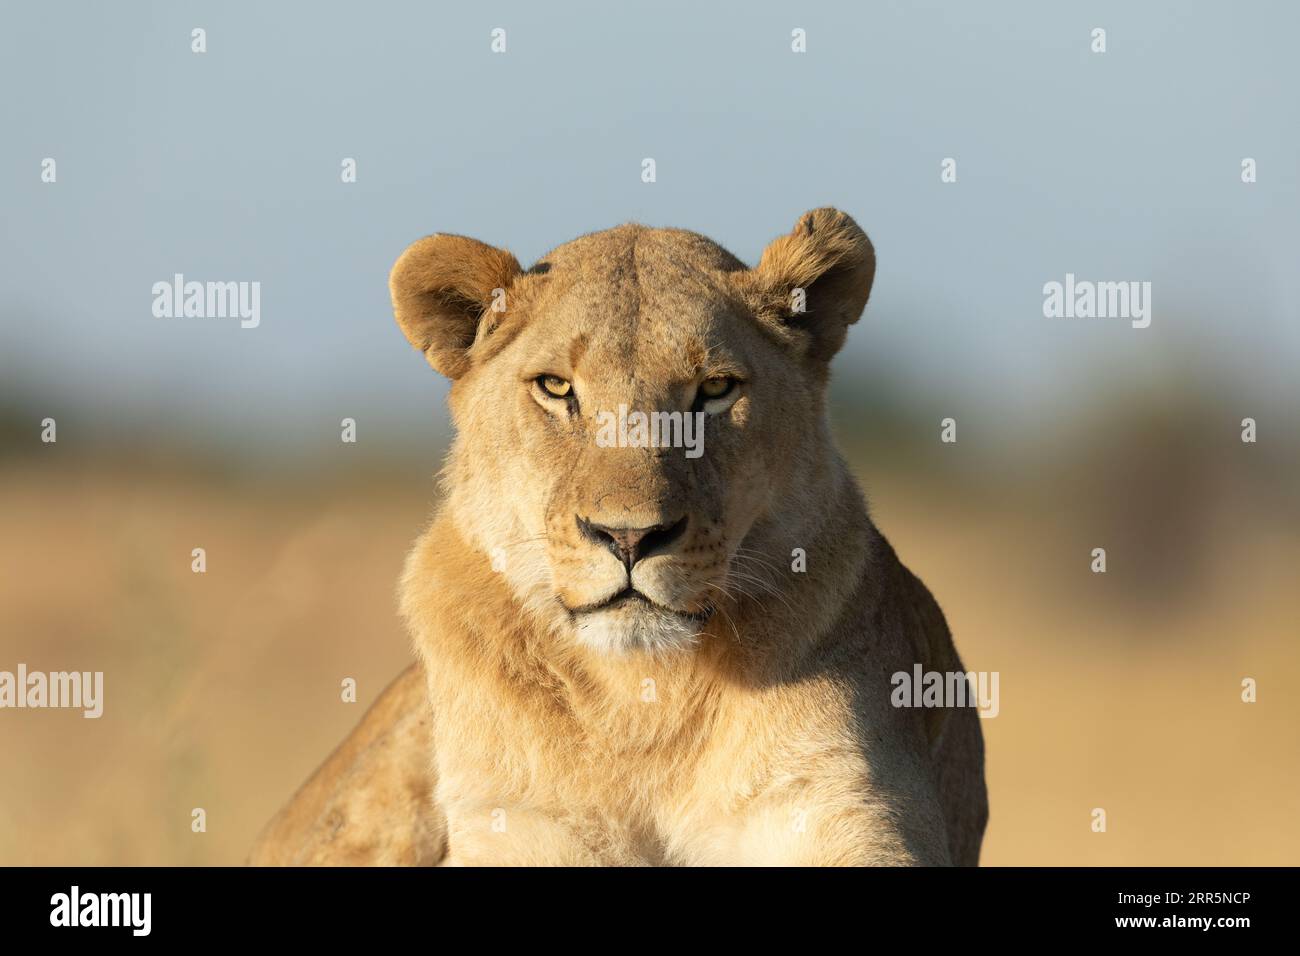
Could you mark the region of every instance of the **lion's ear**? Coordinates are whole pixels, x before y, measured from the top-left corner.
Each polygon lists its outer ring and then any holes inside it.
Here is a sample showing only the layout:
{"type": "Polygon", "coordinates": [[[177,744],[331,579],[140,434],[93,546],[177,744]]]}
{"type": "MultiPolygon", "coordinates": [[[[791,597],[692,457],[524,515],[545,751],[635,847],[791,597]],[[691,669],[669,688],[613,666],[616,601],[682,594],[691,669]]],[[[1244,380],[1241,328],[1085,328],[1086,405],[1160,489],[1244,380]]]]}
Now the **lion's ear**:
{"type": "Polygon", "coordinates": [[[516,258],[509,252],[463,236],[439,234],[420,239],[405,250],[394,266],[390,276],[390,290],[396,320],[409,342],[423,353],[433,367],[453,380],[466,372],[470,365],[470,350],[478,336],[484,315],[503,301],[504,292],[522,271],[516,258]]]}
{"type": "Polygon", "coordinates": [[[809,335],[809,356],[826,362],[842,347],[849,325],[857,321],[867,302],[875,273],[875,253],[869,238],[849,215],[828,206],[804,213],[791,232],[769,243],[750,277],[761,293],[764,311],[789,327],[803,329],[809,335]]]}

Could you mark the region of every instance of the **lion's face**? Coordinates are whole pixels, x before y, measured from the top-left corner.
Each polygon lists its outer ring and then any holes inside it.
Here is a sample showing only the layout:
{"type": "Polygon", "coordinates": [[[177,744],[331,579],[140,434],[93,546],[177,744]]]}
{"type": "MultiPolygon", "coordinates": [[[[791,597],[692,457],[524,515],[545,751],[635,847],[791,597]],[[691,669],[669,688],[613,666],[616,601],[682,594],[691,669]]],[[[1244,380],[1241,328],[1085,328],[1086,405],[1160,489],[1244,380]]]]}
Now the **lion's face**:
{"type": "Polygon", "coordinates": [[[525,274],[508,254],[459,237],[433,236],[410,248],[394,269],[393,292],[399,323],[435,366],[454,377],[451,403],[458,434],[448,471],[450,506],[466,537],[485,552],[528,607],[588,645],[605,650],[670,649],[692,645],[711,617],[742,597],[770,587],[774,557],[752,546],[756,526],[775,526],[821,433],[826,362],[865,303],[874,262],[866,236],[843,214],[817,210],[766,252],[758,269],[749,270],[714,243],[692,233],[624,226],[566,243],[525,274]]]}
{"type": "Polygon", "coordinates": [[[728,589],[735,553],[757,517],[771,506],[770,449],[791,446],[796,422],[813,427],[813,398],[789,353],[761,332],[713,250],[692,250],[689,237],[625,228],[571,243],[546,260],[548,271],[507,293],[505,319],[486,341],[493,353],[456,384],[454,405],[461,436],[456,461],[469,462],[482,486],[473,490],[473,513],[495,515],[480,537],[516,588],[560,608],[584,641],[604,647],[677,645],[691,640],[728,589]]]}

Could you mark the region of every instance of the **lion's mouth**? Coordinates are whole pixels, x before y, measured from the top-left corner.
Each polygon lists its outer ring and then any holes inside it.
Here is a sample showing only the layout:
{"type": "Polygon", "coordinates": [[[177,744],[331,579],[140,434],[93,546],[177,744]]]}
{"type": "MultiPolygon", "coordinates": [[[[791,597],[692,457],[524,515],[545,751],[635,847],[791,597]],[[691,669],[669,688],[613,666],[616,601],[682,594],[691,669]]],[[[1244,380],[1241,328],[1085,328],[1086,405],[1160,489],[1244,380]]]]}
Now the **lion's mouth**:
{"type": "Polygon", "coordinates": [[[656,603],[641,592],[630,585],[603,603],[602,607],[615,607],[630,603],[642,603],[649,606],[660,607],[656,603]]]}
{"type": "Polygon", "coordinates": [[[704,621],[710,616],[710,610],[704,610],[696,612],[684,611],[658,603],[629,584],[621,591],[603,600],[575,607],[564,606],[572,616],[600,611],[616,609],[635,605],[639,605],[686,619],[704,621]]]}

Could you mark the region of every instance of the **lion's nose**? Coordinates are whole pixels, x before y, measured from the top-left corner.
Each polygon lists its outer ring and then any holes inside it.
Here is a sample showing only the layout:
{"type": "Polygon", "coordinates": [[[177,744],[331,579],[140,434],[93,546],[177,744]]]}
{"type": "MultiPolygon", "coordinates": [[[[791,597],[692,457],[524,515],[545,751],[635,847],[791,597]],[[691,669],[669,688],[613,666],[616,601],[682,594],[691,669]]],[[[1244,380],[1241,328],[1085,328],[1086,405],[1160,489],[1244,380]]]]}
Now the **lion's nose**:
{"type": "Polygon", "coordinates": [[[576,516],[577,525],[582,535],[592,542],[605,546],[625,565],[629,572],[636,563],[657,550],[667,546],[680,537],[686,528],[687,520],[686,515],[673,522],[646,527],[616,527],[594,523],[580,516],[576,516]]]}

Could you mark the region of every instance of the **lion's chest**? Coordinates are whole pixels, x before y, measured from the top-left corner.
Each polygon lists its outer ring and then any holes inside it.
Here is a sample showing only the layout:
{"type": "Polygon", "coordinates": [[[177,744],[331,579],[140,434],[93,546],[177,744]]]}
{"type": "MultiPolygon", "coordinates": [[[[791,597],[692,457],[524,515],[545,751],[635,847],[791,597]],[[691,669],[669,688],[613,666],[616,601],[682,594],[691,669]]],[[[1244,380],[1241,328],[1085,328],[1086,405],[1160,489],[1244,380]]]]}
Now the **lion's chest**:
{"type": "Polygon", "coordinates": [[[713,731],[717,723],[716,707],[674,710],[663,699],[637,699],[634,706],[589,708],[524,706],[518,701],[508,707],[482,706],[485,697],[462,693],[448,704],[458,713],[444,713],[436,723],[435,746],[439,780],[438,798],[448,817],[452,835],[507,858],[522,854],[534,862],[551,859],[562,845],[587,862],[656,865],[671,861],[701,828],[714,827],[734,800],[737,781],[746,781],[745,755],[734,747],[726,754],[713,731]],[[533,850],[522,847],[527,840],[537,844],[533,850]]]}

